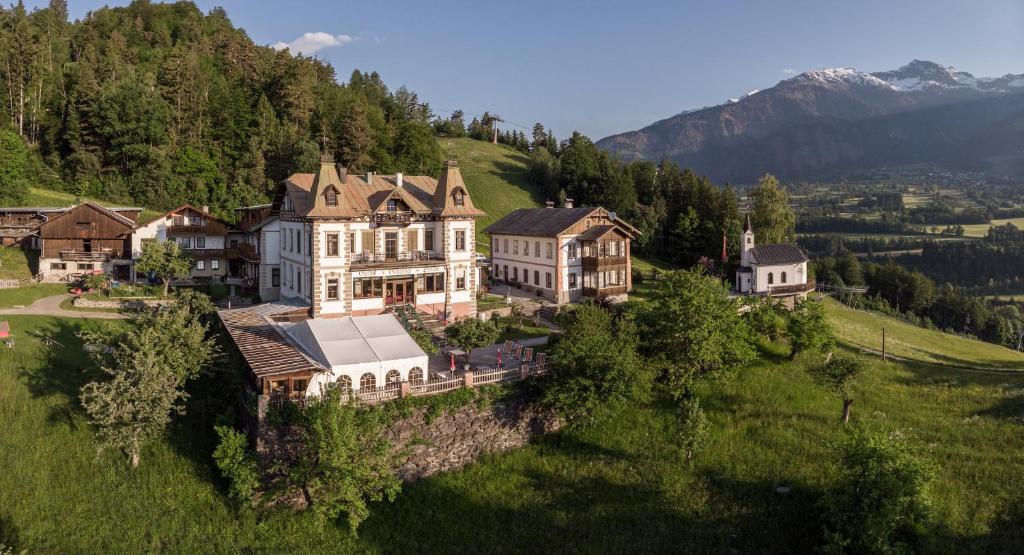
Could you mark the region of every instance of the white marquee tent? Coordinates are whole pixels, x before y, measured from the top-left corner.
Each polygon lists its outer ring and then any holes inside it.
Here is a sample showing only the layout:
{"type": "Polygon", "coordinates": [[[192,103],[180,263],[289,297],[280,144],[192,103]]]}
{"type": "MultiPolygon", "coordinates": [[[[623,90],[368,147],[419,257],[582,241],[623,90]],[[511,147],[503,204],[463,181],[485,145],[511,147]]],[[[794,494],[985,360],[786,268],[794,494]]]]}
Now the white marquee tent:
{"type": "Polygon", "coordinates": [[[330,374],[322,373],[315,375],[307,390],[307,395],[318,395],[324,387],[346,376],[350,379],[352,388],[358,390],[367,373],[373,375],[373,386],[380,387],[386,384],[388,372],[396,370],[402,382],[408,380],[410,370],[419,369],[421,379],[427,379],[428,357],[392,313],[371,316],[313,319],[282,326],[289,337],[311,358],[330,370],[330,374]]]}

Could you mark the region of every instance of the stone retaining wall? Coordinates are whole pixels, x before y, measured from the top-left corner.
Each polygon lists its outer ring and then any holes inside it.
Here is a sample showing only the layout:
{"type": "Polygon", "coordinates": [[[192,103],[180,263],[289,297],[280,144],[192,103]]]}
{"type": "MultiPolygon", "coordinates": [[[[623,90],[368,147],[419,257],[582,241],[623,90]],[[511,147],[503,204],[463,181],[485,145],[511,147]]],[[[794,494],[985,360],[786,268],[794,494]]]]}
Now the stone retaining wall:
{"type": "Polygon", "coordinates": [[[73,301],[73,305],[78,308],[117,309],[125,309],[142,306],[155,306],[171,304],[176,301],[172,299],[127,298],[123,298],[107,300],[94,300],[78,297],[73,301]]]}
{"type": "Polygon", "coordinates": [[[389,427],[387,436],[401,456],[397,472],[402,481],[412,481],[446,471],[454,470],[473,462],[485,454],[502,452],[524,446],[532,439],[560,428],[561,422],[553,412],[541,408],[538,404],[520,397],[491,407],[479,408],[474,404],[437,417],[428,424],[425,418],[425,410],[421,410],[389,427]]]}
{"type": "MultiPolygon", "coordinates": [[[[563,425],[554,412],[543,408],[522,393],[510,399],[482,408],[475,403],[438,415],[428,423],[426,418],[427,408],[416,408],[411,415],[393,423],[384,431],[398,457],[395,472],[403,481],[410,482],[445,471],[454,470],[473,462],[485,454],[498,453],[521,447],[536,437],[558,430],[563,425]]],[[[296,427],[283,426],[273,427],[267,423],[267,398],[261,396],[254,413],[248,421],[251,437],[255,436],[256,450],[264,468],[269,469],[278,461],[291,459],[298,447],[300,430],[296,427]]]]}

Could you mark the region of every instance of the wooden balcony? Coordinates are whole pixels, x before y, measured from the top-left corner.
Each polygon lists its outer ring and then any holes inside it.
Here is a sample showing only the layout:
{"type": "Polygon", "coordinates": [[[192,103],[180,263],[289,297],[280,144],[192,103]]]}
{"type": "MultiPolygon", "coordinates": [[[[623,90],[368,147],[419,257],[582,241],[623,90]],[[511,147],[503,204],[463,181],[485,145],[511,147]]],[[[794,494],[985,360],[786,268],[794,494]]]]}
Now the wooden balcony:
{"type": "Polygon", "coordinates": [[[209,230],[208,226],[205,224],[194,225],[190,224],[173,224],[167,227],[167,235],[171,236],[190,235],[204,235],[208,234],[209,230]]]}
{"type": "Polygon", "coordinates": [[[441,251],[413,251],[401,253],[362,253],[353,255],[351,266],[354,268],[361,267],[411,266],[414,266],[425,262],[444,261],[444,253],[441,251]]]}
{"type": "Polygon", "coordinates": [[[766,294],[769,296],[782,296],[807,293],[815,290],[816,284],[814,280],[809,280],[806,284],[783,285],[774,285],[770,286],[766,294]]]}
{"type": "Polygon", "coordinates": [[[240,243],[237,248],[239,257],[250,262],[259,263],[261,258],[256,246],[248,243],[240,243]]]}
{"type": "Polygon", "coordinates": [[[624,284],[620,286],[610,286],[601,288],[585,287],[583,289],[583,295],[589,297],[601,298],[605,297],[625,294],[627,292],[627,288],[624,284]]]}
{"type": "Polygon", "coordinates": [[[625,268],[628,261],[627,256],[583,256],[581,260],[583,271],[595,271],[621,267],[625,268]]]}
{"type": "Polygon", "coordinates": [[[68,250],[60,251],[60,259],[66,261],[102,262],[105,262],[110,260],[112,256],[116,256],[118,253],[110,252],[91,252],[68,250]]]}
{"type": "Polygon", "coordinates": [[[201,259],[205,260],[210,259],[229,259],[239,257],[239,248],[233,248],[210,249],[204,248],[192,248],[190,249],[184,249],[184,251],[195,259],[201,259]]]}
{"type": "Polygon", "coordinates": [[[373,222],[378,226],[386,226],[390,225],[397,226],[408,226],[412,221],[414,214],[410,211],[402,211],[398,212],[377,212],[373,214],[373,222]]]}

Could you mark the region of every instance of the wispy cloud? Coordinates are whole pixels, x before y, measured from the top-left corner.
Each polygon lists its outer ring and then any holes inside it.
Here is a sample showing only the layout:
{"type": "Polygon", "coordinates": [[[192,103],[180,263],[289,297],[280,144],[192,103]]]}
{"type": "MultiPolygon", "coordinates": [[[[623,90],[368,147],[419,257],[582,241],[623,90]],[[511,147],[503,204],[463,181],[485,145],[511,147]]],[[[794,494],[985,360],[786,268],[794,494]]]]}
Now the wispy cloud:
{"type": "Polygon", "coordinates": [[[307,32],[290,42],[277,42],[271,46],[276,50],[288,49],[294,53],[300,53],[304,55],[310,55],[320,50],[332,47],[342,46],[354,42],[358,39],[348,34],[331,35],[325,32],[307,32]]]}
{"type": "Polygon", "coordinates": [[[798,73],[795,69],[787,68],[785,68],[780,71],[785,75],[790,76],[795,75],[798,73]]]}

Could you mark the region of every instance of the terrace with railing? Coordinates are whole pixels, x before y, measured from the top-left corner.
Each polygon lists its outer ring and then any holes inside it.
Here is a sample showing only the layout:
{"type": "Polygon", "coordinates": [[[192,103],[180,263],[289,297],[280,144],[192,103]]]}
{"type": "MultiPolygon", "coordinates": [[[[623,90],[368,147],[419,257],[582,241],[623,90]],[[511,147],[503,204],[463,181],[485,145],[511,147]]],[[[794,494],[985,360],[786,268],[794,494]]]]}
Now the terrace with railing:
{"type": "MultiPolygon", "coordinates": [[[[351,396],[359,404],[372,405],[408,397],[436,395],[464,388],[470,388],[492,384],[520,381],[535,376],[548,374],[551,370],[550,361],[535,364],[527,363],[506,368],[489,368],[476,371],[467,371],[448,378],[437,377],[425,382],[391,382],[382,387],[361,389],[342,396],[342,401],[348,401],[351,396]]],[[[265,402],[276,408],[280,408],[288,401],[304,405],[306,399],[300,394],[291,394],[272,394],[268,396],[259,396],[259,402],[265,402]]]]}

